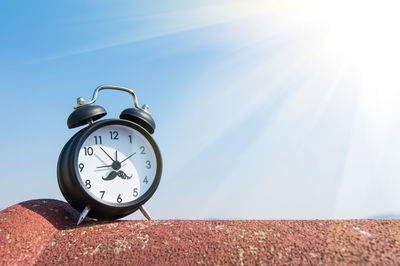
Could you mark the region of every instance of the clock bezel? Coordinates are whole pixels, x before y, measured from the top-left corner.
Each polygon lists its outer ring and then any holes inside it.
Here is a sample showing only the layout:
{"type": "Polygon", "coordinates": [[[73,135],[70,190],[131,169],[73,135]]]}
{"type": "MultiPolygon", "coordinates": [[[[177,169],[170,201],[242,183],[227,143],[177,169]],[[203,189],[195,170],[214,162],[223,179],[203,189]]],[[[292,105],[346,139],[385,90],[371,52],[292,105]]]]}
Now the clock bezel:
{"type": "Polygon", "coordinates": [[[148,201],[155,192],[160,182],[162,167],[162,158],[158,147],[156,143],[149,133],[142,127],[134,123],[124,119],[105,119],[97,122],[83,129],[74,135],[67,143],[64,147],[59,159],[58,170],[58,179],[60,188],[63,195],[70,204],[79,211],[82,211],[86,206],[90,206],[91,210],[88,216],[95,218],[115,219],[123,217],[137,210],[142,205],[148,201]],[[135,130],[144,136],[150,144],[155,154],[157,167],[154,179],[150,187],[143,195],[132,201],[124,203],[114,203],[102,201],[87,189],[80,176],[78,165],[79,152],[84,142],[93,132],[102,127],[110,125],[120,125],[129,127],[135,130]]]}

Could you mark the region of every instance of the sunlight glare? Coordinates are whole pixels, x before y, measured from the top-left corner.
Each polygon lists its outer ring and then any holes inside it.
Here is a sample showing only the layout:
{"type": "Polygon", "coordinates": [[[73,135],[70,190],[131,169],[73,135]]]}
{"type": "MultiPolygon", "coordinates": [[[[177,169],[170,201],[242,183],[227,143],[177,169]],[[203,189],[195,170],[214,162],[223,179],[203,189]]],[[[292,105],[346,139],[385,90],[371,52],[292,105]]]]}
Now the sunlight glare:
{"type": "Polygon", "coordinates": [[[326,39],[326,43],[337,52],[344,54],[349,62],[357,71],[363,87],[375,88],[375,90],[384,91],[391,94],[398,93],[399,89],[398,75],[399,71],[400,53],[400,37],[399,33],[400,19],[398,12],[400,6],[400,2],[387,0],[379,1],[363,1],[359,0],[347,1],[333,1],[330,5],[323,1],[314,12],[318,12],[320,21],[327,26],[326,39]]]}

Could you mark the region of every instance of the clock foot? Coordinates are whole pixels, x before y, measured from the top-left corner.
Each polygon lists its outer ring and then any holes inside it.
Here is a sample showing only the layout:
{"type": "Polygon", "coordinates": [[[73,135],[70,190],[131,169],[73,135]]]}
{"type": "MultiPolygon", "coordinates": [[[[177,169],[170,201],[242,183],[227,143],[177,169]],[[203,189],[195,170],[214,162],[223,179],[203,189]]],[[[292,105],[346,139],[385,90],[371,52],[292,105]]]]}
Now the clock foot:
{"type": "Polygon", "coordinates": [[[144,207],[143,205],[139,208],[141,212],[147,220],[152,220],[148,212],[144,207]]]}
{"type": "Polygon", "coordinates": [[[81,213],[77,222],[77,225],[81,224],[81,222],[85,219],[88,214],[90,210],[90,207],[88,206],[86,206],[84,210],[81,213]]]}

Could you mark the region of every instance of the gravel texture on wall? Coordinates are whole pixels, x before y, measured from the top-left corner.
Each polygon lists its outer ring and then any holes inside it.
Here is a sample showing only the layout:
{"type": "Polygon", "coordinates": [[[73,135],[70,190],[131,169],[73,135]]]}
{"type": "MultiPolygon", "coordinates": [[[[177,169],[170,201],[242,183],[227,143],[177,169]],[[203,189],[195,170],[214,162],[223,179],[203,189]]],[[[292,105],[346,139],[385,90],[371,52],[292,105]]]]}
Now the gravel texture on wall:
{"type": "Polygon", "coordinates": [[[177,264],[284,264],[346,264],[355,263],[400,264],[400,220],[332,220],[328,221],[314,220],[307,221],[297,220],[270,221],[252,220],[183,220],[99,222],[88,219],[79,226],[75,225],[79,214],[66,203],[49,199],[41,199],[24,202],[10,207],[0,212],[0,263],[4,265],[19,264],[85,264],[89,263],[100,264],[152,264],[156,265],[177,264]]]}

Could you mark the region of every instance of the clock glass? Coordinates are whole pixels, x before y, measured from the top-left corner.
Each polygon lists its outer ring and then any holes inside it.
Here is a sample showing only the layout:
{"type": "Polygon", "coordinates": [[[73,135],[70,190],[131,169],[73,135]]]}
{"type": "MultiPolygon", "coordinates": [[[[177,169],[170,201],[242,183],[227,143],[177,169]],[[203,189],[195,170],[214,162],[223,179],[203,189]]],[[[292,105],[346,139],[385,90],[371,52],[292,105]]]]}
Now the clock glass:
{"type": "Polygon", "coordinates": [[[146,137],[136,130],[130,127],[123,125],[107,125],[92,132],[85,140],[79,150],[77,162],[77,167],[81,184],[91,196],[101,202],[115,204],[122,204],[131,202],[136,200],[148,191],[154,181],[157,170],[157,161],[156,156],[151,144],[146,137]]]}

